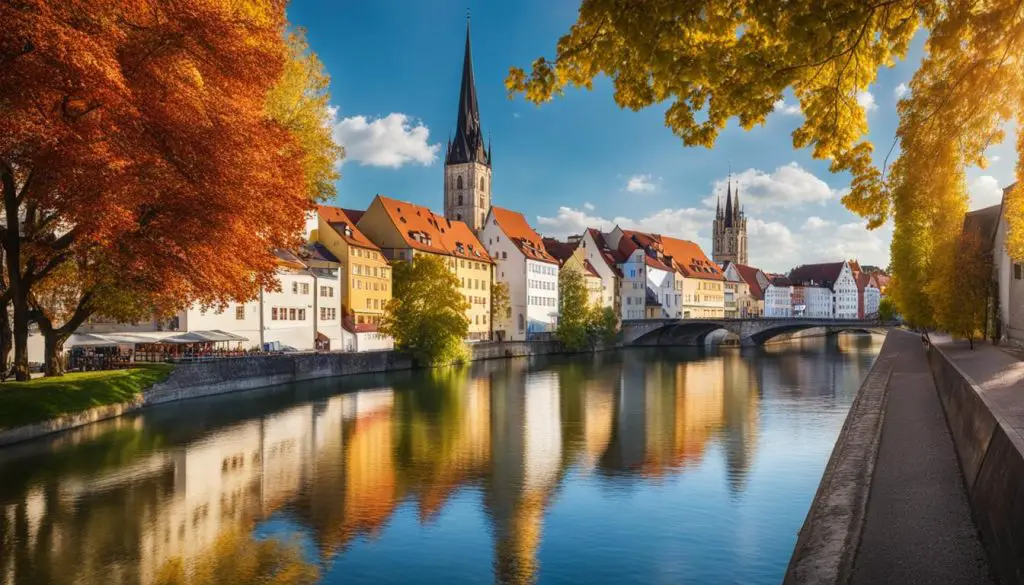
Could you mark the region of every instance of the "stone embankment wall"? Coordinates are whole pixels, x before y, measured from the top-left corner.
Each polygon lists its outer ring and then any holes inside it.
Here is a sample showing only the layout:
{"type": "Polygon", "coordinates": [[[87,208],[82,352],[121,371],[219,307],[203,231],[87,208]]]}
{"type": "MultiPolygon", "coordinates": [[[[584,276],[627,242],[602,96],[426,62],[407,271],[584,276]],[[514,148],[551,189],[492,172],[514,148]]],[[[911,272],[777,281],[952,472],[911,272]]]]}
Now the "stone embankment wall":
{"type": "MultiPolygon", "coordinates": [[[[99,407],[35,424],[0,431],[0,446],[19,442],[130,413],[146,406],[308,380],[357,374],[377,373],[412,369],[414,364],[410,356],[394,351],[377,351],[357,353],[315,353],[244,357],[179,364],[166,380],[145,391],[141,397],[129,402],[99,407]]],[[[560,343],[551,341],[531,342],[494,342],[478,343],[471,346],[473,361],[563,353],[560,343]]]]}
{"type": "Polygon", "coordinates": [[[1003,584],[1024,583],[1024,438],[1021,433],[1024,423],[1024,396],[1018,383],[1024,373],[1024,363],[1019,363],[1020,368],[1005,369],[989,384],[981,386],[953,362],[942,347],[932,346],[928,352],[930,366],[953,440],[975,522],[987,550],[993,570],[1003,584]]]}

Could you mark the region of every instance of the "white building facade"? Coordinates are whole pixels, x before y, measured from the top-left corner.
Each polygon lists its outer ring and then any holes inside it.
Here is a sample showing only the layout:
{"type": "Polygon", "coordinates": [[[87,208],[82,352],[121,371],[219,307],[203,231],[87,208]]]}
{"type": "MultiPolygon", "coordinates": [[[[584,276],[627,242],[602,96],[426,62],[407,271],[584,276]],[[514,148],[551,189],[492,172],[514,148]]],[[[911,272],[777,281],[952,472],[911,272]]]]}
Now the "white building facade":
{"type": "Polygon", "coordinates": [[[520,213],[493,206],[487,216],[483,230],[479,234],[479,238],[495,263],[495,281],[507,284],[509,293],[509,308],[507,314],[494,324],[495,331],[504,331],[498,336],[508,340],[524,340],[543,334],[553,333],[557,325],[558,301],[558,262],[545,251],[540,238],[528,225],[520,213]]]}
{"type": "Polygon", "coordinates": [[[787,318],[793,316],[792,286],[787,278],[777,278],[770,280],[768,285],[765,289],[765,297],[764,316],[774,318],[787,318]]]}

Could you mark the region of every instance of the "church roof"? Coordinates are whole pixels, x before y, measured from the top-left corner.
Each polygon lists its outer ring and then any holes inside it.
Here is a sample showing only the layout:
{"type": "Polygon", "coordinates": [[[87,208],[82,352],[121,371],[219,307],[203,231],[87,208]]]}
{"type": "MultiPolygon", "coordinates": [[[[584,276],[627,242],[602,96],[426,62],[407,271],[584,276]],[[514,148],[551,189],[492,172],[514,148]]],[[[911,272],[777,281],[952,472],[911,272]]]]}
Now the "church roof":
{"type": "Polygon", "coordinates": [[[454,138],[449,141],[446,156],[445,165],[477,162],[487,165],[491,165],[491,156],[490,149],[485,149],[484,144],[472,63],[470,33],[470,28],[467,20],[465,49],[457,120],[454,138]]]}

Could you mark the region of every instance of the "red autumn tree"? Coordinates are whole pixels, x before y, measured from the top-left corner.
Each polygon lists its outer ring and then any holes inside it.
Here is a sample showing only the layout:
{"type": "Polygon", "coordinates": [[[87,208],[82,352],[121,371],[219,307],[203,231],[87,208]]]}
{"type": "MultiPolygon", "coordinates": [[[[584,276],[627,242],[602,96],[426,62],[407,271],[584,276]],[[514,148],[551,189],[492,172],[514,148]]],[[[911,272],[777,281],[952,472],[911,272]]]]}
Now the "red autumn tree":
{"type": "Polygon", "coordinates": [[[93,312],[137,314],[140,308],[168,309],[190,303],[215,304],[254,296],[261,286],[275,286],[273,248],[294,246],[309,202],[301,147],[287,129],[268,114],[266,100],[288,59],[284,0],[116,0],[17,0],[0,4],[0,108],[5,124],[0,136],[0,167],[5,223],[0,234],[4,256],[4,289],[0,301],[12,308],[15,366],[19,380],[27,376],[27,331],[32,320],[51,336],[47,348],[59,352],[61,342],[93,312]],[[48,278],[75,278],[69,287],[60,282],[34,289],[48,278]],[[61,313],[61,326],[52,322],[55,313],[61,313]]]}

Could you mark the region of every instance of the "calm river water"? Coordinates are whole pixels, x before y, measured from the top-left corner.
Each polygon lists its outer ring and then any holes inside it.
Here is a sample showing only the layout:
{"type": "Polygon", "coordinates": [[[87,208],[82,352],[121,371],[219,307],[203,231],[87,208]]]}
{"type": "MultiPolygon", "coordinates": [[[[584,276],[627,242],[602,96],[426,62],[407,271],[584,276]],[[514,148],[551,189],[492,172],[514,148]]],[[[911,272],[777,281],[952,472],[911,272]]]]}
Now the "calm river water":
{"type": "Polygon", "coordinates": [[[881,337],[842,336],[752,350],[627,350],[584,357],[482,362],[467,368],[342,378],[169,405],[0,451],[0,584],[257,583],[263,574],[275,573],[278,583],[778,583],[853,396],[880,349],[881,337]]]}

